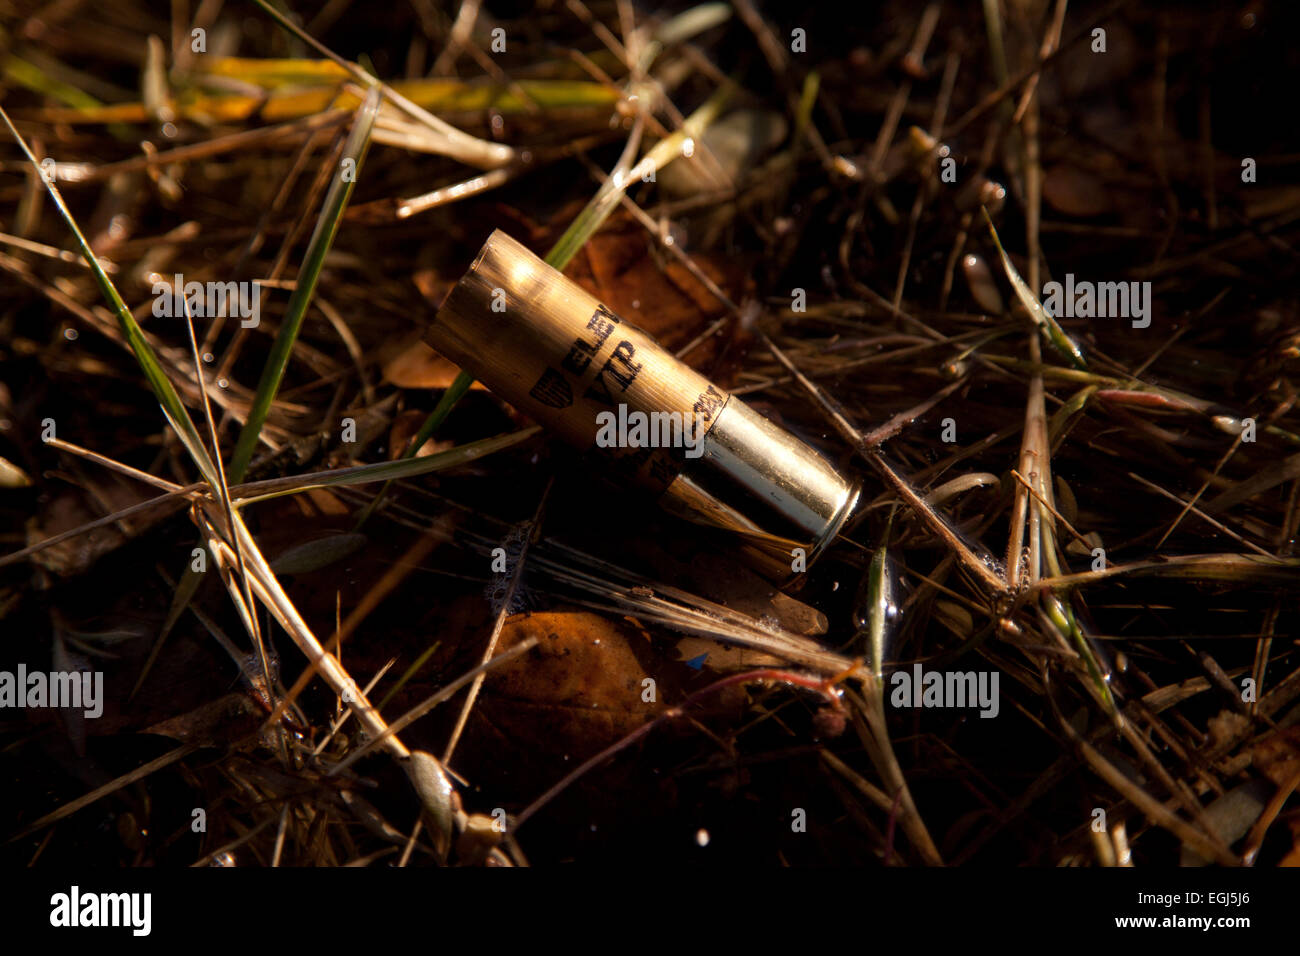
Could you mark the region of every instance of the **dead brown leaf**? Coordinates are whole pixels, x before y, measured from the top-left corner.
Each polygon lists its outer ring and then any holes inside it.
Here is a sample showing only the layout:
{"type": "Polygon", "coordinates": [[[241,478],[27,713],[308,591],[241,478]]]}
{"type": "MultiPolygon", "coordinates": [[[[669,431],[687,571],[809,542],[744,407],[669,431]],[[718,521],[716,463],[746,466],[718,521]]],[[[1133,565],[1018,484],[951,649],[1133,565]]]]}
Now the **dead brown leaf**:
{"type": "MultiPolygon", "coordinates": [[[[450,386],[460,372],[460,368],[424,343],[421,337],[412,337],[386,351],[382,364],[383,381],[401,388],[418,389],[444,389],[450,386]]],[[[472,387],[483,390],[484,386],[476,382],[472,387]]]]}

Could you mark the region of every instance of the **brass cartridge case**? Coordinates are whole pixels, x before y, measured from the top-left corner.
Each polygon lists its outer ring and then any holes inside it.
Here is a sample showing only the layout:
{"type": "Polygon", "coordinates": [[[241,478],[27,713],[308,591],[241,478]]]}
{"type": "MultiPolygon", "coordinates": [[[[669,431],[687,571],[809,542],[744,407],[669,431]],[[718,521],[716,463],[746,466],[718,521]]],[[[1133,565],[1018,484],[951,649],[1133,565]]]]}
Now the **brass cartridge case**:
{"type": "Polygon", "coordinates": [[[807,567],[837,533],[858,501],[859,489],[810,446],[771,422],[685,364],[499,229],[490,236],[469,270],[449,294],[426,333],[428,343],[503,398],[578,449],[607,457],[611,466],[655,496],[664,508],[688,520],[739,534],[742,553],[774,578],[789,578],[801,553],[807,567]]]}

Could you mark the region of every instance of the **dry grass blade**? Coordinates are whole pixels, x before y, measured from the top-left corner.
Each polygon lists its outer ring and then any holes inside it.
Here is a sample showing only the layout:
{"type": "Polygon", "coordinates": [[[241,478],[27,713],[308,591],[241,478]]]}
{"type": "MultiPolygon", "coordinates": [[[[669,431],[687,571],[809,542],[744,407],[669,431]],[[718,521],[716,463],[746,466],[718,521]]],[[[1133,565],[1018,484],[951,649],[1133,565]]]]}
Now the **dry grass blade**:
{"type": "Polygon", "coordinates": [[[768,349],[814,399],[844,438],[849,441],[886,482],[916,513],[961,559],[964,567],[996,594],[1005,593],[1007,589],[1005,583],[994,571],[995,563],[990,555],[979,556],[962,536],[949,526],[949,522],[920,495],[900,473],[883,458],[877,449],[868,444],[860,430],[850,422],[825,392],[803,374],[784,353],[767,336],[760,334],[761,340],[768,349]]]}
{"type": "Polygon", "coordinates": [[[38,161],[4,110],[0,107],[0,115],[32,166],[36,170],[64,220],[73,232],[85,261],[88,265],[102,294],[112,307],[119,322],[122,333],[174,430],[186,447],[204,478],[214,486],[218,481],[216,470],[188,413],[145,338],[138,324],[94,254],[63,200],[55,184],[44,174],[38,161]]]}
{"type": "Polygon", "coordinates": [[[192,745],[182,745],[127,773],[35,820],[10,836],[8,842],[12,842],[53,824],[121,789],[145,778],[163,768],[182,759],[198,748],[192,745]]]}
{"type": "MultiPolygon", "coordinates": [[[[496,653],[497,644],[523,575],[529,548],[539,535],[547,498],[552,484],[548,483],[532,519],[528,525],[517,529],[517,537],[522,543],[517,553],[513,556],[514,564],[504,591],[501,595],[492,630],[480,661],[480,666],[487,664],[496,653]]],[[[480,673],[472,684],[442,757],[443,763],[450,763],[451,759],[482,685],[486,674],[480,673]]]]}
{"type": "MultiPolygon", "coordinates": [[[[5,123],[19,142],[0,163],[0,271],[8,280],[0,322],[0,705],[18,665],[103,675],[103,710],[5,705],[0,770],[16,780],[10,862],[58,868],[97,862],[148,866],[579,865],[651,852],[658,865],[1148,867],[1195,861],[1266,868],[1295,861],[1300,530],[1300,317],[1291,288],[1300,223],[1290,127],[1261,118],[1258,89],[1282,89],[1300,65],[1280,0],[1230,6],[889,1],[865,19],[813,4],[792,12],[750,0],[653,10],[626,0],[567,0],[524,11],[474,0],[373,8],[334,2],[301,16],[277,0],[186,8],[118,0],[111,6],[47,4],[4,26],[5,123]],[[802,505],[755,493],[709,532],[662,505],[677,494],[763,488],[744,468],[718,488],[710,459],[644,450],[637,431],[571,451],[589,402],[615,407],[670,384],[668,355],[817,451],[859,496],[811,564],[745,565],[746,546],[798,544],[748,507],[791,520],[802,505]],[[525,382],[572,412],[575,429],[539,430],[488,345],[520,310],[465,323],[465,339],[483,338],[482,388],[419,340],[486,234],[511,235],[665,352],[631,356],[622,337],[551,336],[525,382]],[[630,469],[677,490],[637,496],[630,469]],[[244,293],[256,286],[269,301],[250,316],[244,293]],[[208,808],[207,832],[190,829],[192,807],[208,808]]],[[[732,454],[726,426],[705,437],[704,456],[732,454]]]]}
{"type": "Polygon", "coordinates": [[[483,168],[493,168],[506,165],[514,160],[514,151],[502,144],[490,143],[471,137],[434,116],[356,65],[348,63],[318,42],[265,0],[254,1],[283,28],[298,37],[345,70],[365,87],[381,90],[394,104],[438,136],[442,150],[450,156],[483,168]]]}
{"type": "Polygon", "coordinates": [[[340,773],[357,760],[363,757],[430,712],[433,708],[451,698],[468,684],[479,681],[491,669],[510,662],[532,650],[537,644],[536,638],[529,638],[500,654],[485,660],[477,666],[459,677],[396,720],[378,736],[354,751],[344,760],[334,766],[330,771],[331,775],[340,773]]]}

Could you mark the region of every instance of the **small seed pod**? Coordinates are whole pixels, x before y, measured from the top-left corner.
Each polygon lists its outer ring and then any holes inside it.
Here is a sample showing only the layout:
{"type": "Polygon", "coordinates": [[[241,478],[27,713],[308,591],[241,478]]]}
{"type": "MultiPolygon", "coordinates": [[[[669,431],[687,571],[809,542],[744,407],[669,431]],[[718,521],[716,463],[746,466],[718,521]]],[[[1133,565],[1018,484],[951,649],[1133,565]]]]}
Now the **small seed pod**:
{"type": "Polygon", "coordinates": [[[991,271],[986,261],[979,254],[969,253],[962,257],[962,270],[972,296],[981,309],[993,316],[1001,316],[1005,310],[1005,306],[991,271]]]}

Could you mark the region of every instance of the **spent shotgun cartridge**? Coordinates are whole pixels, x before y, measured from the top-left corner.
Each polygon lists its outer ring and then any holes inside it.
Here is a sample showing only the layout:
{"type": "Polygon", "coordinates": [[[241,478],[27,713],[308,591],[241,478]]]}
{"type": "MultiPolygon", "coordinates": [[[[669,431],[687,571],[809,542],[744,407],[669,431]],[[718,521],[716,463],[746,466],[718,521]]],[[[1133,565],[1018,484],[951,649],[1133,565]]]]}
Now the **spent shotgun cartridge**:
{"type": "Polygon", "coordinates": [[[427,342],[498,395],[579,450],[604,459],[629,482],[656,496],[665,509],[691,522],[738,534],[741,552],[772,577],[788,578],[801,559],[807,567],[836,535],[857,503],[860,488],[837,471],[821,454],[685,364],[500,229],[489,237],[466,274],[448,295],[426,333],[427,342]]]}

